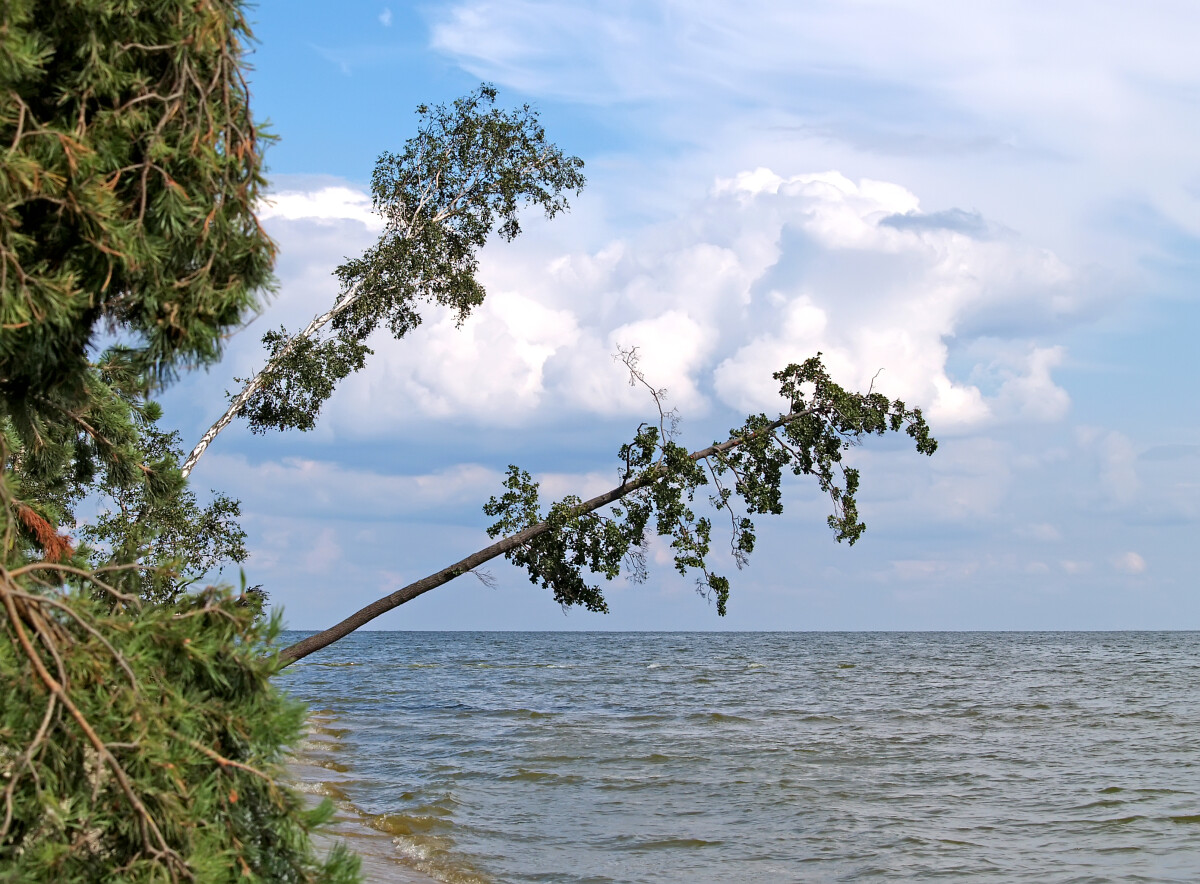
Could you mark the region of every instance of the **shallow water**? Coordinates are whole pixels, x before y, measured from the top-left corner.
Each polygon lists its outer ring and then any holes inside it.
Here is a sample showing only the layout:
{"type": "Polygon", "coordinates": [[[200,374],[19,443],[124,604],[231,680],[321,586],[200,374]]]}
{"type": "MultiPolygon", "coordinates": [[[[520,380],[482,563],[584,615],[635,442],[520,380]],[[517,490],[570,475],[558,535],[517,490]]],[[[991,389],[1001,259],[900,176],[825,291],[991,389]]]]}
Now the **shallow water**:
{"type": "Polygon", "coordinates": [[[359,633],[284,671],[283,685],[320,712],[325,733],[313,733],[310,790],[327,781],[403,860],[443,881],[579,882],[948,880],[1065,882],[1200,881],[1200,633],[375,633],[359,633]]]}

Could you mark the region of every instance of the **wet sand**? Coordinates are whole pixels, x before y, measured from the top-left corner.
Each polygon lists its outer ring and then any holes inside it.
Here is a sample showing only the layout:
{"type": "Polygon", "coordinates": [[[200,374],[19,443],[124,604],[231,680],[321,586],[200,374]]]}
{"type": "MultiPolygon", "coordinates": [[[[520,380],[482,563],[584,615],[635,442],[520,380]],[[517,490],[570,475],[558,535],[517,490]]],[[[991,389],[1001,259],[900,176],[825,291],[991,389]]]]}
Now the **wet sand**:
{"type": "Polygon", "coordinates": [[[372,826],[354,806],[344,788],[353,777],[347,766],[339,760],[342,751],[341,740],[347,731],[338,727],[336,717],[327,710],[318,710],[309,716],[307,737],[297,747],[297,753],[288,765],[288,775],[294,787],[305,794],[312,807],[328,796],[335,804],[335,813],[321,834],[313,839],[318,851],[323,854],[340,841],[361,858],[363,881],[371,884],[442,884],[406,861],[393,836],[372,826]]]}
{"type": "Polygon", "coordinates": [[[337,777],[336,773],[298,759],[288,766],[293,782],[305,792],[310,805],[314,806],[327,796],[333,798],[336,809],[334,816],[321,834],[313,839],[319,853],[323,856],[337,841],[344,841],[351,850],[361,857],[364,884],[440,884],[437,880],[407,865],[398,853],[392,836],[372,828],[345,802],[338,800],[336,786],[321,792],[314,791],[312,786],[337,777]]]}

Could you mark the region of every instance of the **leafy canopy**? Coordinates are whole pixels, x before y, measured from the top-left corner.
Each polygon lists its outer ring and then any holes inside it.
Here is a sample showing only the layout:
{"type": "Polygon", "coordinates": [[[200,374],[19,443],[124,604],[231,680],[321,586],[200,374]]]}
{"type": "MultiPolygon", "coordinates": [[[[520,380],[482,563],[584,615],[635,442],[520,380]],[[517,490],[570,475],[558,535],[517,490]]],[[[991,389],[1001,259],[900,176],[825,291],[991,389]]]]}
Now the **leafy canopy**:
{"type": "MultiPolygon", "coordinates": [[[[646,579],[645,550],[651,531],[668,541],[676,570],[683,576],[694,571],[699,592],[715,599],[718,615],[726,615],[731,581],[710,566],[715,512],[728,519],[730,554],[738,569],[746,565],[756,543],[753,515],[783,513],[783,475],[812,476],[833,505],[827,521],[837,540],[853,545],[866,530],[856,507],[860,473],[843,462],[844,454],[869,436],[904,431],[920,452],[931,456],[937,447],[921,411],[877,393],[856,394],[832,382],[818,355],[774,374],[788,410],[774,419],[764,414],[750,415],[742,426],[731,429],[726,440],[692,453],[675,441],[678,419],[663,409],[664,390],[650,390],[660,410],[658,426],[642,424],[633,440],[620,448],[621,486],[587,503],[572,495],[555,502],[544,515],[538,500],[538,485],[526,471],[510,465],[503,495],[489,499],[483,511],[498,520],[487,529],[492,538],[538,529],[528,541],[505,551],[505,556],[528,572],[530,580],[550,590],[562,606],[580,605],[594,612],[608,612],[607,602],[593,575],[612,581],[624,571],[636,582],[646,579]],[[615,500],[621,504],[602,514],[600,507],[615,500]],[[712,489],[697,502],[700,489],[712,489]]],[[[637,366],[636,349],[621,353],[633,382],[648,385],[637,366]]]]}
{"type": "Polygon", "coordinates": [[[237,405],[237,414],[248,419],[253,431],[313,428],[320,408],[343,378],[364,366],[370,351],[366,339],[384,325],[397,340],[421,323],[420,303],[433,303],[453,309],[460,323],[484,300],[485,290],[477,278],[479,251],[494,233],[509,242],[520,233],[520,211],[537,205],[549,219],[568,208],[567,192],[583,188],[582,162],[548,141],[536,112],[527,105],[511,110],[495,108],[496,88],[486,84],[448,105],[418,106],[418,131],[399,153],[385,152],[378,158],[372,178],[373,205],[386,224],[377,242],[358,258],[346,261],[335,272],[342,287],[334,306],[295,335],[272,331],[262,338],[270,355],[265,369],[258,378],[239,379],[251,393],[237,405]]]}

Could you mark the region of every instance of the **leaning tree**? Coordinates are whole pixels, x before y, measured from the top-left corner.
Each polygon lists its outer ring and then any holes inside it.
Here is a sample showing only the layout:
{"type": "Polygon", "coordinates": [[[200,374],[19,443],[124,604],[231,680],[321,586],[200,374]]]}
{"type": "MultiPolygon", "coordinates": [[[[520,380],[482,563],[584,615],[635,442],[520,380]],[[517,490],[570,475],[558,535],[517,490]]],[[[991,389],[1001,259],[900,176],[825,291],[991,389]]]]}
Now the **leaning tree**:
{"type": "MultiPolygon", "coordinates": [[[[865,529],[857,510],[858,471],[842,462],[846,451],[872,435],[904,431],[926,455],[937,449],[920,410],[872,391],[862,394],[846,391],[829,377],[818,356],[780,369],[780,413],[751,415],[724,439],[691,451],[676,440],[677,419],[637,367],[636,352],[622,352],[632,383],[644,385],[658,410],[657,422],[644,427],[617,453],[623,469],[619,485],[587,502],[572,496],[541,510],[537,485],[527,472],[512,466],[502,495],[486,504],[485,513],[498,519],[488,531],[498,541],[357,611],[339,623],[282,651],[289,663],[342,638],[377,617],[503,554],[524,569],[561,604],[608,610],[596,577],[612,580],[623,570],[637,580],[645,577],[643,551],[652,532],[669,540],[679,573],[695,572],[699,591],[715,598],[718,614],[725,614],[730,582],[709,565],[714,511],[728,519],[731,551],[738,567],[744,566],[756,540],[751,515],[782,513],[784,474],[812,477],[831,500],[836,538],[853,544],[865,529]]],[[[246,419],[253,432],[293,428],[309,431],[340,380],[365,366],[371,353],[366,338],[382,326],[399,339],[422,322],[422,304],[449,306],[461,322],[486,296],[477,276],[479,251],[493,234],[509,241],[520,232],[518,211],[527,206],[541,207],[550,218],[567,208],[566,193],[583,187],[582,163],[548,142],[536,113],[526,106],[510,112],[496,109],[496,90],[486,85],[451,105],[419,106],[418,131],[401,152],[382,154],[372,176],[373,207],[385,224],[376,245],[336,269],[339,289],[332,305],[298,330],[267,331],[263,366],[247,379],[184,460],[182,470],[187,476],[217,436],[237,418],[246,419]]]]}

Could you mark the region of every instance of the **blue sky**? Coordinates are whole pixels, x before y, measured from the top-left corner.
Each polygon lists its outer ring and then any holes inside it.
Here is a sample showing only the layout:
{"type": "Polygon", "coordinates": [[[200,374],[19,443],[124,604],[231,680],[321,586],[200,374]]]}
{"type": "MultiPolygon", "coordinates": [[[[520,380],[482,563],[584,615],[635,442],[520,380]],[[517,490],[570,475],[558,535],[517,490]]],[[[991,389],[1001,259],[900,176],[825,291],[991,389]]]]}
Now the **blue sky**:
{"type": "Polygon", "coordinates": [[[1193,562],[1200,532],[1200,434],[1195,352],[1200,264],[1200,8],[1193,3],[875,2],[469,2],[422,5],[274,1],[251,10],[259,40],[251,82],[257,110],[280,140],[267,153],[274,200],[262,217],[280,246],[279,290],[260,319],[232,341],[222,365],[179,382],[165,397],[168,414],[190,442],[221,412],[223,391],[260,364],[260,328],[301,325],[337,294],[331,268],[370,244],[377,229],[364,192],[375,157],[411,135],[416,104],[451,100],[488,80],[506,104],[533,103],[553,140],[585,160],[589,184],[568,215],[548,223],[532,216],[517,243],[488,245],[481,267],[490,298],[461,330],[436,311],[405,341],[375,340],[377,355],[333,397],[315,432],[256,437],[237,427],[221,436],[192,475],[197,489],[219,488],[242,499],[252,552],[247,578],[265,584],[293,628],[322,628],[388,591],[452,562],[486,542],[482,509],[510,462],[531,470],[556,495],[604,490],[616,476],[615,452],[652,408],[624,383],[610,356],[617,345],[639,345],[648,378],[667,389],[684,418],[682,442],[700,448],[752,410],[772,410],[770,372],[821,349],[839,381],[864,388],[880,369],[878,388],[925,408],[943,448],[930,460],[889,441],[858,450],[867,534],[853,549],[834,543],[818,496],[801,482],[789,488],[787,515],[763,522],[751,566],[738,574],[725,620],[652,550],[649,583],[611,585],[609,617],[562,611],[518,571],[495,563],[496,589],[465,577],[376,621],[384,629],[689,629],[1200,628],[1193,562]]]}

